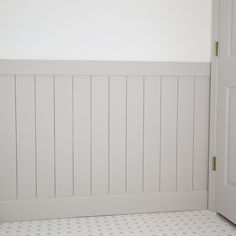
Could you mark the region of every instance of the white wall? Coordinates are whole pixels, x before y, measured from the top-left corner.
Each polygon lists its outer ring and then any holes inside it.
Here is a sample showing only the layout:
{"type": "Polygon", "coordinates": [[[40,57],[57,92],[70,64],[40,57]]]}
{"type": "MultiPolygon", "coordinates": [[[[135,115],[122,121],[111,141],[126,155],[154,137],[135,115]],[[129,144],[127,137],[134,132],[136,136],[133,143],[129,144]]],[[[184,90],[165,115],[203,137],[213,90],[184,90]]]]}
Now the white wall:
{"type": "Polygon", "coordinates": [[[122,60],[177,61],[199,61],[206,62],[210,61],[211,10],[211,0],[49,0],[0,0],[0,59],[69,59],[92,60],[122,60]]]}

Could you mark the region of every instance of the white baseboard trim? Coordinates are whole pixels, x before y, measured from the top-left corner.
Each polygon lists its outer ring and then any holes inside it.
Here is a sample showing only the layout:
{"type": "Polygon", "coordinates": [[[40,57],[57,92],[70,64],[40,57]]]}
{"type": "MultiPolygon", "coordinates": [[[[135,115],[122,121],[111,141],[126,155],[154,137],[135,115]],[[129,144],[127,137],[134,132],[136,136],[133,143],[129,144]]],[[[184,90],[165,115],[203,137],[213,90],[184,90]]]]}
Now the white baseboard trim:
{"type": "Polygon", "coordinates": [[[157,212],[173,211],[194,210],[201,210],[207,208],[207,191],[190,191],[188,192],[176,192],[154,193],[129,194],[123,195],[90,196],[85,196],[69,198],[36,199],[28,200],[23,200],[1,201],[0,204],[0,222],[45,219],[58,218],[73,217],[120,214],[136,213],[157,212]]]}

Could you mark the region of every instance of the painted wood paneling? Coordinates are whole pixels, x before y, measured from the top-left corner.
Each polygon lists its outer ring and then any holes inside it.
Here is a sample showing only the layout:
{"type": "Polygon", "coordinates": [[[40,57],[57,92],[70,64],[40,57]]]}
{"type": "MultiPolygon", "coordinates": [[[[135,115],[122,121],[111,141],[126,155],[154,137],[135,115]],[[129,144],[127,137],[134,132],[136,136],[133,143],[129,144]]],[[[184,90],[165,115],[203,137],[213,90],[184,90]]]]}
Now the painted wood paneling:
{"type": "Polygon", "coordinates": [[[56,187],[56,196],[61,197],[69,196],[73,196],[73,149],[73,135],[72,128],[73,130],[72,119],[72,76],[56,76],[55,79],[55,165],[56,187]]]}
{"type": "Polygon", "coordinates": [[[143,126],[144,128],[143,119],[143,85],[144,81],[143,77],[139,76],[129,76],[127,82],[127,193],[139,193],[143,191],[143,126]]]}
{"type": "Polygon", "coordinates": [[[18,199],[31,199],[36,197],[36,174],[35,147],[35,85],[33,76],[16,76],[16,103],[17,125],[17,166],[18,188],[18,199]]]}
{"type": "Polygon", "coordinates": [[[108,77],[104,76],[94,76],[92,79],[92,194],[96,195],[99,194],[103,194],[103,195],[108,193],[108,181],[109,183],[108,174],[108,167],[109,163],[108,158],[108,102],[108,77]]]}
{"type": "Polygon", "coordinates": [[[109,164],[110,168],[109,172],[110,184],[110,193],[115,194],[120,194],[125,193],[126,187],[126,77],[115,76],[110,77],[109,90],[109,95],[110,99],[109,106],[109,119],[110,117],[109,126],[109,164]]]}
{"type": "Polygon", "coordinates": [[[65,60],[0,60],[0,74],[5,75],[22,74],[53,75],[121,75],[137,75],[144,76],[152,75],[187,76],[191,75],[200,76],[210,76],[210,63],[182,62],[145,62],[123,61],[87,61],[65,60]]]}
{"type": "Polygon", "coordinates": [[[17,195],[16,174],[16,141],[15,118],[15,81],[14,76],[0,76],[0,109],[1,113],[0,118],[0,200],[16,199],[17,195]]]}
{"type": "Polygon", "coordinates": [[[159,188],[160,154],[160,131],[161,99],[161,81],[160,77],[145,77],[144,102],[144,168],[144,192],[158,192],[159,188]]]}
{"type": "Polygon", "coordinates": [[[178,139],[177,154],[177,190],[179,191],[192,190],[193,161],[193,146],[194,138],[193,140],[194,118],[194,77],[181,77],[179,79],[178,102],[178,136],[177,141],[178,139]]]}
{"type": "Polygon", "coordinates": [[[176,156],[177,146],[177,113],[178,95],[177,97],[178,91],[178,79],[175,77],[162,77],[162,95],[161,102],[162,100],[161,109],[161,152],[161,163],[160,190],[164,192],[167,191],[176,191],[176,184],[177,180],[176,177],[176,164],[177,166],[176,160],[177,154],[176,156]]]}
{"type": "Polygon", "coordinates": [[[51,215],[58,217],[137,212],[159,210],[205,209],[207,200],[208,137],[209,121],[209,66],[196,63],[124,63],[90,62],[43,63],[29,63],[36,66],[31,71],[28,67],[18,68],[25,63],[13,63],[11,67],[0,61],[0,180],[0,219],[21,219],[43,217],[47,211],[50,217],[50,209],[55,208],[51,215]],[[25,76],[14,73],[4,77],[1,72],[1,64],[6,65],[6,72],[28,71],[25,76]],[[16,212],[20,209],[26,209],[25,214],[16,212]],[[36,210],[29,216],[31,207],[36,210]],[[43,207],[44,211],[39,211],[43,207]]]}
{"type": "Polygon", "coordinates": [[[202,189],[205,190],[207,189],[208,169],[208,156],[209,122],[209,88],[210,84],[209,82],[209,78],[197,77],[195,80],[195,114],[194,121],[195,119],[194,130],[194,158],[193,189],[198,190],[202,189]]]}
{"type": "Polygon", "coordinates": [[[55,193],[54,184],[55,179],[54,178],[55,173],[54,172],[54,81],[52,76],[37,76],[36,79],[35,89],[36,94],[35,96],[36,100],[35,105],[36,103],[36,144],[37,176],[37,198],[49,198],[53,197],[55,193]]]}
{"type": "MultiPolygon", "coordinates": [[[[136,194],[127,194],[123,195],[117,194],[111,195],[93,196],[69,198],[44,199],[20,201],[0,201],[0,205],[1,221],[16,221],[29,220],[50,219],[71,217],[78,218],[76,217],[99,216],[120,214],[144,213],[148,212],[153,213],[153,212],[186,211],[207,209],[207,191],[188,191],[186,192],[174,192],[156,193],[142,194],[144,193],[136,194]],[[42,205],[44,208],[42,211],[42,205]]],[[[67,222],[62,221],[63,227],[67,227],[67,222]]],[[[84,220],[84,224],[86,224],[86,217],[84,220]]]]}
{"type": "Polygon", "coordinates": [[[91,190],[91,126],[91,85],[91,81],[90,76],[75,76],[73,80],[73,86],[74,106],[73,110],[74,116],[74,173],[74,187],[75,195],[89,195],[91,190]]]}

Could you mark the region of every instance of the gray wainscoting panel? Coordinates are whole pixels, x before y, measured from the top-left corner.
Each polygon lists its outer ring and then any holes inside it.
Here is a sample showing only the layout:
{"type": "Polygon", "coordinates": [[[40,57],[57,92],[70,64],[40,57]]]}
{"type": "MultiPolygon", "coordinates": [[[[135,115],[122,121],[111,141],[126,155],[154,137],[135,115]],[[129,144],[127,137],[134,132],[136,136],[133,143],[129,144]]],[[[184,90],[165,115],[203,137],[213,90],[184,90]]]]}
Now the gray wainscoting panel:
{"type": "Polygon", "coordinates": [[[210,65],[206,63],[169,63],[147,62],[110,62],[48,61],[0,61],[0,199],[0,221],[73,216],[160,211],[205,209],[207,204],[208,135],[209,129],[210,65]],[[28,209],[20,214],[19,209],[23,209],[26,205],[33,210],[28,209]],[[86,209],[85,204],[89,204],[86,209]]]}

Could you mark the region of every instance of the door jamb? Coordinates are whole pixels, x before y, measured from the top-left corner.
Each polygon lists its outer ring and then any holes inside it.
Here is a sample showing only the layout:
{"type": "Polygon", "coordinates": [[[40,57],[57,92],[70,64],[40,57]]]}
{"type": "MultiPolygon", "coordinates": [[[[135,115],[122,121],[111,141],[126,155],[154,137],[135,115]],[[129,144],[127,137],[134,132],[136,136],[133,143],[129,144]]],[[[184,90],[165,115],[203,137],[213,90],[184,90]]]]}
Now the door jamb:
{"type": "Polygon", "coordinates": [[[220,0],[212,0],[212,38],[211,43],[212,47],[211,54],[211,73],[210,96],[210,119],[209,142],[209,171],[208,194],[208,209],[212,211],[215,211],[215,185],[216,171],[212,171],[212,158],[217,155],[216,154],[216,126],[217,104],[217,79],[218,71],[217,73],[218,65],[218,59],[215,55],[215,42],[219,40],[219,10],[220,0]]]}

